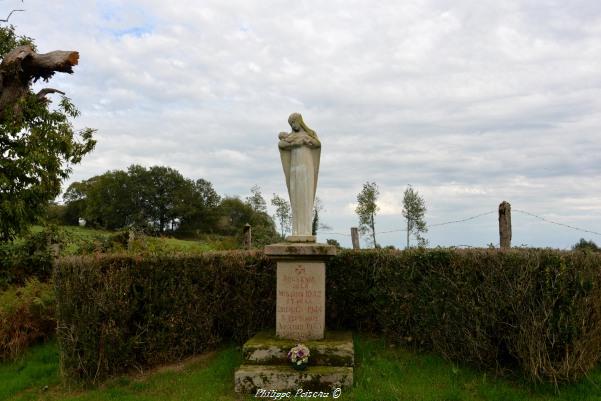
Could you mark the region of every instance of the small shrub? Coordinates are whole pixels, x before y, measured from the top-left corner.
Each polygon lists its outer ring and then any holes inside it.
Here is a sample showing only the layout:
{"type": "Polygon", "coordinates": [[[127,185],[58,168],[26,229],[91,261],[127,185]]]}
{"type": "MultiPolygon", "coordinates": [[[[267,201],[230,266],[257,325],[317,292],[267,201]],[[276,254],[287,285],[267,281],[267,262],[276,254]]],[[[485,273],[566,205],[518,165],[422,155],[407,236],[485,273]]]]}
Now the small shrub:
{"type": "Polygon", "coordinates": [[[342,249],[342,247],[340,243],[335,239],[327,239],[326,242],[329,245],[335,246],[338,249],[342,249]]]}
{"type": "Polygon", "coordinates": [[[592,252],[601,252],[601,249],[594,241],[590,240],[588,241],[583,238],[581,238],[576,244],[572,246],[573,251],[574,250],[578,250],[592,252]]]}
{"type": "Polygon", "coordinates": [[[16,359],[28,346],[41,340],[46,339],[54,335],[56,329],[55,310],[55,301],[54,290],[51,284],[41,283],[36,279],[31,279],[22,287],[15,287],[0,293],[0,360],[16,359]]]}
{"type": "Polygon", "coordinates": [[[51,275],[53,266],[53,262],[61,246],[64,242],[64,234],[55,226],[47,226],[42,231],[30,233],[21,240],[10,243],[0,244],[0,290],[6,288],[11,285],[22,285],[30,278],[36,278],[41,281],[48,281],[51,275]]]}

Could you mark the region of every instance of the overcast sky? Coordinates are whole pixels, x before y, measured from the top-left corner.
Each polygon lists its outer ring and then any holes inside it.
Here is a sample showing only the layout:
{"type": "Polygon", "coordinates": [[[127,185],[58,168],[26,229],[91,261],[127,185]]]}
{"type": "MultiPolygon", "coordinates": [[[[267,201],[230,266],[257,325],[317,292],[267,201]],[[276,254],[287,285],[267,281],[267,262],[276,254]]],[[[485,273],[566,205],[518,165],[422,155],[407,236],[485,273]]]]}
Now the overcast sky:
{"type": "MultiPolygon", "coordinates": [[[[358,223],[354,210],[357,195],[366,181],[376,181],[381,193],[375,231],[381,232],[402,229],[401,202],[404,189],[410,183],[426,199],[428,224],[457,220],[495,210],[503,199],[513,207],[513,245],[568,248],[582,237],[601,243],[601,237],[541,221],[517,210],[533,213],[553,221],[601,233],[601,1],[483,1],[281,1],[173,0],[83,1],[3,0],[0,9],[25,8],[10,19],[20,33],[34,37],[41,53],[53,50],[78,50],[81,58],[74,75],[54,78],[50,86],[66,91],[83,114],[74,124],[98,129],[96,150],[74,169],[70,182],[134,164],[171,166],[189,178],[207,178],[221,195],[247,195],[251,186],[258,183],[269,202],[272,192],[287,196],[277,146],[277,133],[289,130],[287,115],[298,111],[321,138],[322,150],[318,195],[326,206],[321,218],[336,233],[347,234],[358,223]]],[[[496,213],[465,222],[430,228],[430,245],[459,245],[482,246],[499,241],[496,213]]],[[[403,246],[405,232],[378,234],[380,244],[403,246]]],[[[319,239],[334,238],[349,246],[351,237],[334,234],[320,234],[319,239]]]]}

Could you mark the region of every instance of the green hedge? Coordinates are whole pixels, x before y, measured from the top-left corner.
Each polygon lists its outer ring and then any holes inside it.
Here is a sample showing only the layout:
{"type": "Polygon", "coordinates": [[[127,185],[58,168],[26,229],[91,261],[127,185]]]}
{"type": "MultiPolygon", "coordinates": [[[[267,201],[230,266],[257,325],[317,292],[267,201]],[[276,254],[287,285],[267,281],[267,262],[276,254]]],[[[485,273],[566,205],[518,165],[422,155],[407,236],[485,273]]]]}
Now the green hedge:
{"type": "MultiPolygon", "coordinates": [[[[601,254],[522,249],[509,251],[436,249],[432,250],[343,252],[327,263],[327,323],[330,329],[354,329],[382,333],[391,341],[413,344],[424,349],[431,349],[453,360],[468,362],[479,367],[520,370],[530,379],[558,381],[578,379],[597,363],[601,352],[601,254]]],[[[259,252],[228,252],[189,256],[155,257],[115,256],[69,258],[61,261],[55,271],[59,320],[58,333],[63,371],[70,379],[96,381],[128,369],[172,360],[213,347],[220,342],[233,340],[241,343],[259,329],[275,326],[275,264],[259,252]]]]}
{"type": "Polygon", "coordinates": [[[601,254],[527,249],[518,249],[506,252],[494,250],[432,250],[428,251],[343,253],[329,264],[328,306],[329,322],[340,327],[366,328],[382,332],[392,341],[411,343],[433,350],[452,360],[466,362],[484,368],[519,369],[531,380],[569,381],[580,378],[597,363],[601,354],[601,254]]]}
{"type": "Polygon", "coordinates": [[[232,339],[241,343],[259,329],[275,324],[275,274],[274,265],[260,253],[229,252],[189,256],[142,257],[121,255],[76,257],[62,259],[54,273],[57,296],[58,341],[61,353],[61,368],[68,378],[95,381],[128,369],[170,361],[211,348],[222,341],[232,339]]]}

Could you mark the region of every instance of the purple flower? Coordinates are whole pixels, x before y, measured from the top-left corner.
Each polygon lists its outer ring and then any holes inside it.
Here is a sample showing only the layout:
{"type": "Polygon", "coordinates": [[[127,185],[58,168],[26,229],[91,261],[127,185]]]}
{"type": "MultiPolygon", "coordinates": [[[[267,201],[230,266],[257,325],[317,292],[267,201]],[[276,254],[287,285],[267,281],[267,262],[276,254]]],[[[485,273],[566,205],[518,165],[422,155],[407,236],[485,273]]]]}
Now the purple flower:
{"type": "Polygon", "coordinates": [[[300,349],[297,353],[297,356],[300,358],[302,358],[304,354],[305,353],[301,350],[300,349]]]}

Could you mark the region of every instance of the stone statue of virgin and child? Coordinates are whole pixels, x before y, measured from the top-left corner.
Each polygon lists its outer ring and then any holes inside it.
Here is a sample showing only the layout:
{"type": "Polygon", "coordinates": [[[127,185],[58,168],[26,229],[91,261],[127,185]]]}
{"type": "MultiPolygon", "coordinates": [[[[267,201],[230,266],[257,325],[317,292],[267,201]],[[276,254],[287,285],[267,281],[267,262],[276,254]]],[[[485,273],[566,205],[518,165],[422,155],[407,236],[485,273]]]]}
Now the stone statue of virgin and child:
{"type": "Polygon", "coordinates": [[[292,113],[288,120],[292,129],[291,133],[280,132],[278,144],[292,211],[292,235],[286,239],[290,242],[315,242],[315,238],[312,234],[313,209],[319,171],[321,144],[315,132],[306,125],[300,113],[292,113]]]}

